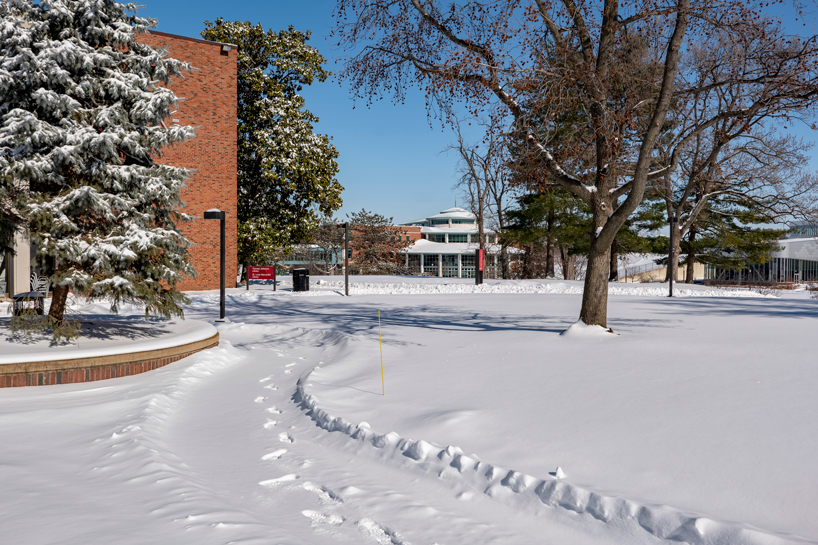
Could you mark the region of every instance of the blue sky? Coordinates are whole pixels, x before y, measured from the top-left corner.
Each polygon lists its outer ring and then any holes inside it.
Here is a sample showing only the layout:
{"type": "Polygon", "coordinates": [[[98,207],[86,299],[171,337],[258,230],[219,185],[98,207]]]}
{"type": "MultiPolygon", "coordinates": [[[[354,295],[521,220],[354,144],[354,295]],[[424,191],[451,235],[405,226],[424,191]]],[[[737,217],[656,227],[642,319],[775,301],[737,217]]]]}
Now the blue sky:
{"type": "MultiPolygon", "coordinates": [[[[338,217],[365,208],[402,222],[428,216],[454,205],[457,157],[454,152],[440,153],[455,140],[452,131],[435,119],[428,120],[422,94],[409,92],[405,103],[395,104],[387,97],[371,106],[351,99],[349,89],[333,77],[324,83],[317,83],[303,91],[307,108],[320,118],[316,131],[330,135],[339,152],[339,180],[345,188],[343,195],[344,204],[338,217]]],[[[205,20],[226,19],[259,22],[267,29],[279,30],[291,25],[300,30],[312,30],[310,45],[317,48],[328,61],[326,67],[333,72],[339,72],[345,52],[333,49],[328,37],[333,21],[331,16],[335,0],[242,0],[230,2],[210,0],[145,0],[145,6],[138,13],[158,19],[157,30],[197,38],[205,20]]],[[[796,20],[791,5],[779,6],[776,9],[788,31],[804,34],[816,33],[815,4],[809,3],[810,12],[805,19],[796,20]]],[[[802,126],[789,128],[807,140],[817,141],[818,133],[802,126]]],[[[818,170],[818,160],[812,158],[811,167],[818,170]]],[[[476,141],[482,136],[476,132],[469,137],[476,141]]]]}
{"type": "MultiPolygon", "coordinates": [[[[457,158],[453,152],[439,153],[455,139],[451,129],[442,127],[439,121],[427,119],[424,101],[418,94],[411,94],[404,104],[395,105],[387,98],[369,107],[363,102],[354,103],[346,86],[339,86],[338,79],[332,78],[326,82],[314,84],[303,91],[308,109],[320,118],[316,131],[330,135],[339,152],[339,181],[345,188],[342,195],[344,203],[338,217],[365,208],[402,222],[428,216],[454,205],[457,158]]],[[[317,48],[328,61],[326,67],[335,73],[341,68],[334,60],[344,55],[343,51],[333,50],[328,39],[334,0],[213,1],[209,0],[147,0],[138,13],[158,19],[157,30],[197,38],[205,20],[213,21],[220,16],[227,20],[248,20],[254,23],[260,22],[264,28],[279,30],[291,25],[298,29],[312,31],[311,45],[317,48]]]]}

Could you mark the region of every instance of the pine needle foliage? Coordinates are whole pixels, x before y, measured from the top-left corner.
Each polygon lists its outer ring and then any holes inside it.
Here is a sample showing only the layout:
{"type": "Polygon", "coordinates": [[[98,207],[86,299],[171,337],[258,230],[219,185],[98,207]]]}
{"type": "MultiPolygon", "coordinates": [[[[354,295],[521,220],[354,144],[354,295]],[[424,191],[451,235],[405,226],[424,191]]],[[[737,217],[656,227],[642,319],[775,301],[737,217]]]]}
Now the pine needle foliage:
{"type": "Polygon", "coordinates": [[[55,288],[49,316],[50,326],[60,328],[69,291],[97,300],[108,300],[114,313],[125,303],[144,305],[147,315],[181,316],[188,299],[177,287],[183,276],[196,274],[187,257],[189,244],[180,231],[180,191],[190,171],[157,163],[164,147],[195,136],[191,127],[163,125],[178,101],[174,93],[163,85],[190,66],[138,41],[138,35],[157,25],[155,20],[136,16],[136,4],[123,4],[110,0],[13,0],[0,3],[0,136],[0,188],[26,220],[26,228],[36,249],[36,262],[55,288]]]}

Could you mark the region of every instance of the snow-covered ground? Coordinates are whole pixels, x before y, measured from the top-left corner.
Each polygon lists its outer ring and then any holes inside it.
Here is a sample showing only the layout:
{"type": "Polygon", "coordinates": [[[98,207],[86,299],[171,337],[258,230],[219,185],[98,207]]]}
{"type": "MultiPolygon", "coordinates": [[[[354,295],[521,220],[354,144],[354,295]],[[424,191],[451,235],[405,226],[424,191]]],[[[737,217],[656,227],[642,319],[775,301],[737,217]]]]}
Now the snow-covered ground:
{"type": "MultiPolygon", "coordinates": [[[[96,357],[165,349],[205,340],[215,336],[218,331],[210,323],[188,319],[165,320],[161,319],[144,319],[144,316],[112,316],[108,314],[81,317],[81,335],[69,341],[53,343],[50,336],[46,335],[27,336],[23,333],[18,334],[16,340],[6,335],[0,354],[0,365],[10,363],[36,362],[96,357]]],[[[3,325],[3,332],[7,331],[8,320],[3,325]]]]}
{"type": "MultiPolygon", "coordinates": [[[[462,279],[352,277],[352,297],[344,298],[337,278],[314,279],[308,295],[262,286],[228,291],[228,323],[218,325],[222,345],[150,373],[95,383],[0,390],[0,525],[3,543],[45,544],[376,543],[408,544],[653,543],[759,544],[818,542],[818,465],[814,461],[818,446],[818,378],[812,338],[818,306],[803,292],[768,298],[747,290],[718,291],[700,286],[677,286],[675,299],[666,298],[666,285],[612,284],[608,321],[616,336],[574,326],[580,303],[578,282],[491,281],[479,288],[462,279]],[[381,377],[379,332],[383,339],[384,382],[381,377]]],[[[195,293],[187,317],[205,321],[218,317],[218,293],[195,293]]],[[[100,314],[105,307],[88,305],[83,312],[100,314]]]]}

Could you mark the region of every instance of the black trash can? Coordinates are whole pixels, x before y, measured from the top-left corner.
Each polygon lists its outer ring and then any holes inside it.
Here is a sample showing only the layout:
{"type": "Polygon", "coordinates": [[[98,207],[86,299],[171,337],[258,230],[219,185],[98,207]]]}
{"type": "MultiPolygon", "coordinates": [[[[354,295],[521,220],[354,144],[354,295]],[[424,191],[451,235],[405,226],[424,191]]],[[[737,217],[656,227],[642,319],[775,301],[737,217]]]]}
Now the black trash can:
{"type": "Polygon", "coordinates": [[[293,279],[293,291],[296,292],[305,291],[309,291],[309,269],[305,268],[301,268],[297,269],[293,269],[292,273],[293,279]]]}

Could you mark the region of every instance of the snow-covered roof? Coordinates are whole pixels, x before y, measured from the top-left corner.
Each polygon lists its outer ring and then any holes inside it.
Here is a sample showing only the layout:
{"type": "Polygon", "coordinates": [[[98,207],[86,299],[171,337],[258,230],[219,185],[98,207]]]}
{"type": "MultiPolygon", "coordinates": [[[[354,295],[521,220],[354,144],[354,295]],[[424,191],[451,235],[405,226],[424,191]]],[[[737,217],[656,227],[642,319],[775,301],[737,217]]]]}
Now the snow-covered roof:
{"type": "Polygon", "coordinates": [[[401,226],[410,226],[423,225],[427,223],[427,221],[424,217],[424,219],[419,219],[399,224],[401,226]]]}
{"type": "MultiPolygon", "coordinates": [[[[456,234],[464,234],[469,233],[474,234],[478,233],[477,227],[466,225],[460,225],[456,224],[451,227],[446,226],[428,227],[421,227],[421,233],[426,234],[442,234],[447,233],[451,235],[456,234]]],[[[489,229],[484,229],[484,233],[493,235],[494,231],[489,229]]]]}
{"type": "MultiPolygon", "coordinates": [[[[410,254],[466,254],[473,253],[480,246],[476,243],[440,243],[427,240],[418,240],[408,247],[405,251],[410,254]]],[[[495,244],[490,244],[485,246],[488,253],[499,253],[502,246],[495,244]]]]}
{"type": "Polygon", "coordinates": [[[454,207],[440,212],[439,214],[432,216],[428,218],[429,220],[438,219],[468,219],[475,220],[475,215],[468,211],[464,209],[458,207],[454,207]]]}

